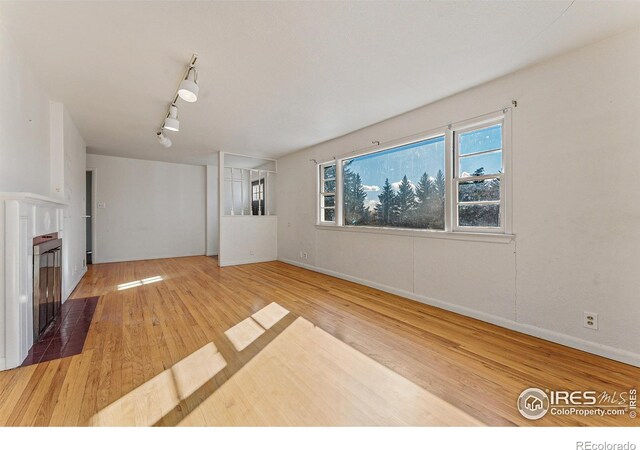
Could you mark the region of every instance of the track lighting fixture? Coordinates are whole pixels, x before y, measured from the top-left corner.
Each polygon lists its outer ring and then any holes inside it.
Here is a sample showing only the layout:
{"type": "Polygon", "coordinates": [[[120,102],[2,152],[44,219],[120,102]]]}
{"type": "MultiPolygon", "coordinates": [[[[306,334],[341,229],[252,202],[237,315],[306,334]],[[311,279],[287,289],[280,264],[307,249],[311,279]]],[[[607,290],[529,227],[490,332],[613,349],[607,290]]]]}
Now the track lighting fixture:
{"type": "Polygon", "coordinates": [[[171,139],[166,136],[162,131],[158,131],[157,133],[157,137],[160,144],[167,148],[171,147],[172,143],[171,139]]]}
{"type": "Polygon", "coordinates": [[[178,92],[178,95],[184,100],[191,103],[196,102],[198,97],[199,89],[197,82],[197,70],[194,66],[190,66],[186,77],[180,84],[178,92]],[[193,74],[193,80],[190,80],[189,77],[192,72],[193,74]]]}
{"type": "Polygon", "coordinates": [[[174,131],[179,131],[178,109],[176,105],[172,104],[169,108],[169,112],[167,117],[164,122],[163,128],[167,130],[174,131]]]}
{"type": "Polygon", "coordinates": [[[189,64],[180,83],[161,125],[157,133],[158,142],[162,145],[167,148],[171,147],[172,143],[170,138],[164,134],[164,130],[179,132],[178,108],[176,104],[179,98],[191,103],[197,100],[199,89],[197,82],[197,70],[195,66],[198,57],[197,54],[193,54],[189,64]]]}

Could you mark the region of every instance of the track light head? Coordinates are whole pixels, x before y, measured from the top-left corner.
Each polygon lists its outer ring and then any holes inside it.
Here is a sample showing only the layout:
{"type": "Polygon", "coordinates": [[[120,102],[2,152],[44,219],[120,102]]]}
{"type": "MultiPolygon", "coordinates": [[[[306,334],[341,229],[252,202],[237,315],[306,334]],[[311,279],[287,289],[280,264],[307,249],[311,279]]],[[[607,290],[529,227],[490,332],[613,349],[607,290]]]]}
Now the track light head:
{"type": "Polygon", "coordinates": [[[167,113],[156,134],[159,143],[166,148],[172,147],[172,140],[165,134],[165,130],[174,131],[179,131],[178,109],[176,103],[179,97],[188,102],[193,102],[197,101],[199,90],[197,82],[198,73],[195,66],[198,56],[197,54],[193,54],[187,68],[186,73],[178,88],[178,90],[174,95],[172,102],[167,113]]]}
{"type": "Polygon", "coordinates": [[[178,109],[176,105],[172,104],[169,108],[169,112],[168,116],[165,120],[163,125],[163,129],[173,131],[179,131],[178,109]]]}
{"type": "Polygon", "coordinates": [[[188,102],[192,103],[197,101],[199,91],[199,87],[197,83],[197,70],[195,67],[191,66],[188,71],[187,76],[180,84],[178,94],[182,99],[188,102]],[[193,72],[193,80],[189,80],[189,75],[193,72]]]}
{"type": "Polygon", "coordinates": [[[160,144],[166,148],[168,148],[172,146],[172,142],[170,138],[169,138],[161,131],[157,131],[157,135],[158,141],[160,144]]]}

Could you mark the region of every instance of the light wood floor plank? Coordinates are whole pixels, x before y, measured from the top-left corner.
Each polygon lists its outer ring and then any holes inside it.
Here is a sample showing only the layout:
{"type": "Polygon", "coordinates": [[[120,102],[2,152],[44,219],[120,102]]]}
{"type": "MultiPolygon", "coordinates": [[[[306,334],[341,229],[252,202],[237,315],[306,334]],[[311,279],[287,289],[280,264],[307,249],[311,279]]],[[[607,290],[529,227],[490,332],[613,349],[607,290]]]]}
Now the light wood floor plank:
{"type": "MultiPolygon", "coordinates": [[[[0,425],[50,424],[55,425],[86,425],[96,413],[144,384],[211,341],[228,365],[156,422],[160,425],[173,425],[194,416],[209,423],[264,424],[271,420],[286,423],[287,409],[296,405],[292,396],[276,409],[263,399],[258,407],[242,401],[226,403],[219,416],[198,409],[272,344],[300,316],[363,355],[443,401],[443,407],[450,406],[490,425],[638,425],[627,417],[601,417],[547,416],[533,423],[521,417],[515,406],[519,393],[528,386],[554,389],[623,391],[638,383],[640,369],[505,329],[369,288],[278,262],[219,268],[214,258],[190,257],[91,266],[73,295],[77,298],[100,296],[83,353],[66,359],[0,372],[0,425]],[[275,302],[291,312],[239,353],[223,332],[275,302]],[[159,275],[163,281],[118,291],[118,285],[159,275]]],[[[330,365],[349,382],[335,386],[342,395],[331,397],[331,402],[350,400],[353,422],[379,423],[382,419],[377,411],[368,411],[358,399],[367,396],[381,403],[381,392],[348,386],[358,380],[331,361],[331,348],[319,345],[314,358],[303,358],[313,370],[330,365]]],[[[301,385],[297,392],[306,409],[299,409],[309,423],[329,400],[312,403],[304,388],[310,382],[292,372],[282,374],[264,371],[254,377],[264,383],[274,385],[279,381],[301,385]]],[[[240,386],[246,399],[261,394],[254,386],[240,386]]],[[[291,345],[299,350],[306,345],[302,341],[291,345]]],[[[387,423],[397,423],[401,419],[394,415],[387,423]]],[[[310,426],[331,422],[319,419],[310,426]]],[[[416,406],[416,415],[427,414],[416,406]]],[[[276,356],[286,362],[285,352],[276,356]]],[[[364,365],[352,357],[354,366],[364,365]]],[[[401,390],[391,392],[401,398],[401,390]]],[[[287,393],[274,389],[279,396],[287,393]]]]}

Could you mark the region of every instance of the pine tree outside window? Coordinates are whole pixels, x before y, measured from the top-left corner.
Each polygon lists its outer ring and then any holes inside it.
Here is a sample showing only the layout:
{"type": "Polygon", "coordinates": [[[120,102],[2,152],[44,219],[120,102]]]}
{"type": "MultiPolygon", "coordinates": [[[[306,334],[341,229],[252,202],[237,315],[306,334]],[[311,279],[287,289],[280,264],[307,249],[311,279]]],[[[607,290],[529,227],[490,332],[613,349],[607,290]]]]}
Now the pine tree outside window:
{"type": "Polygon", "coordinates": [[[350,159],[343,160],[343,217],[345,226],[360,226],[444,230],[445,168],[445,137],[441,135],[432,138],[350,159]]]}

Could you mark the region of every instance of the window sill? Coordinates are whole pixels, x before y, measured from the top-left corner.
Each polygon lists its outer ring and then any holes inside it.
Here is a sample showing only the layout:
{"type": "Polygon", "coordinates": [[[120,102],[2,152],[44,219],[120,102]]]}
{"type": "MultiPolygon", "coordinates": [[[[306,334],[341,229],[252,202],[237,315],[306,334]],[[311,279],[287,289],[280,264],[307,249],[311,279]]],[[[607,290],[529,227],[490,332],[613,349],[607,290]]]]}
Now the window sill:
{"type": "Polygon", "coordinates": [[[395,229],[391,228],[374,227],[339,226],[335,225],[316,224],[316,229],[323,230],[344,232],[367,233],[426,238],[486,242],[507,244],[515,239],[515,235],[511,234],[479,233],[426,230],[395,229]]]}
{"type": "Polygon", "coordinates": [[[239,214],[237,215],[224,215],[221,217],[226,218],[249,218],[260,219],[273,218],[278,217],[274,214],[266,215],[248,215],[250,214],[243,215],[239,214]]]}

